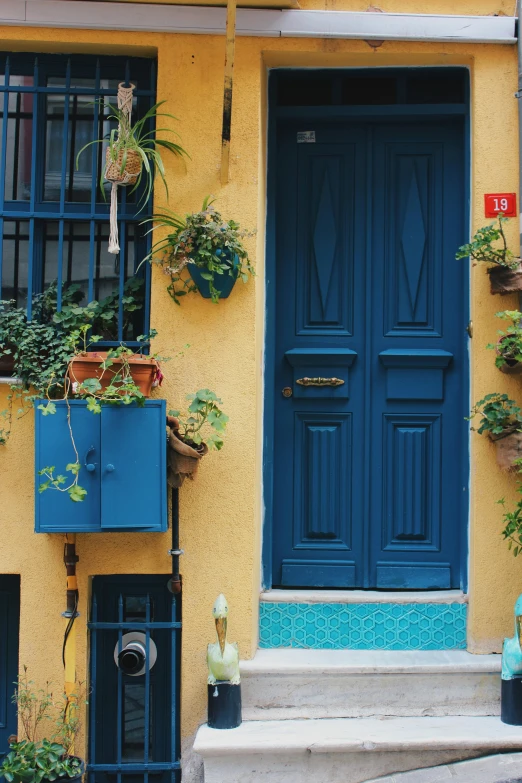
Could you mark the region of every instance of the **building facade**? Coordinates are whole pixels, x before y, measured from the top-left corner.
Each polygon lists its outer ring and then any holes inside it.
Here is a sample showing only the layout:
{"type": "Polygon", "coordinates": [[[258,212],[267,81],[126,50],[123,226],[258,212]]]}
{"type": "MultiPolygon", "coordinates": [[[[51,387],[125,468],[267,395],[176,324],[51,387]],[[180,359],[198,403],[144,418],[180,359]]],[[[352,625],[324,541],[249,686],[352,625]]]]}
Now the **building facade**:
{"type": "MultiPolygon", "coordinates": [[[[206,721],[206,644],[214,638],[212,604],[223,591],[230,605],[228,632],[246,662],[260,649],[466,651],[476,657],[498,653],[512,628],[513,604],[520,590],[519,564],[502,539],[502,497],[514,506],[517,482],[496,466],[494,443],[469,431],[470,403],[497,390],[521,400],[518,377],[500,374],[486,345],[496,341],[496,311],[518,307],[517,296],[491,297],[485,269],[454,258],[456,250],[484,223],[484,194],[518,191],[517,53],[512,4],[483,1],[422,5],[394,0],[377,10],[355,2],[303,2],[290,13],[323,12],[311,32],[286,34],[275,9],[238,10],[228,183],[221,182],[225,10],[188,6],[184,22],[173,5],[31,1],[5,3],[0,10],[4,88],[2,300],[39,292],[58,278],[84,286],[87,298],[102,298],[131,278],[149,248],[133,198],[121,205],[124,272],[106,252],[108,215],[92,195],[92,169],[73,158],[93,137],[92,97],[114,96],[118,81],[137,80],[137,113],[160,100],[190,159],[165,158],[170,208],[181,214],[197,211],[210,193],[219,212],[251,232],[245,241],[257,275],[218,304],[191,293],[176,307],[159,266],[143,273],[143,316],[156,331],[155,350],[173,359],[163,365],[164,383],[152,396],[177,409],[196,388],[214,389],[229,417],[224,448],[205,457],[195,480],[178,490],[182,588],[174,616],[165,590],[171,569],[172,532],[80,532],[76,537],[79,614],[68,640],[72,680],[89,682],[91,715],[76,751],[93,763],[93,739],[101,767],[134,760],[147,740],[166,766],[161,778],[169,781],[182,746],[184,781],[201,780],[201,758],[191,750],[198,727],[206,721]],[[159,665],[151,673],[153,700],[145,712],[143,682],[115,691],[113,652],[95,623],[153,622],[144,596],[154,603],[154,622],[182,623],[180,643],[174,625],[155,630],[159,665]],[[429,33],[430,27],[465,17],[491,22],[494,33],[429,33]],[[358,39],[335,32],[351,22],[333,12],[359,12],[364,26],[358,39]],[[374,20],[405,13],[396,41],[389,38],[374,20]]],[[[33,412],[14,420],[9,442],[0,448],[0,661],[3,676],[4,742],[14,729],[8,684],[24,664],[36,682],[64,683],[65,532],[35,533],[35,429],[33,412]]],[[[156,476],[145,471],[125,490],[128,505],[156,491],[156,476]]],[[[220,764],[208,768],[207,781],[237,780],[220,764]]],[[[505,229],[516,254],[519,237],[515,219],[505,229]]],[[[138,767],[119,778],[123,783],[145,779],[138,767]]],[[[163,187],[156,183],[154,209],[166,206],[163,187]]],[[[213,754],[212,741],[199,735],[200,752],[213,754]]],[[[88,780],[108,781],[112,770],[99,769],[88,780]]],[[[9,382],[1,382],[0,400],[9,393],[9,382]]],[[[257,779],[238,764],[243,780],[257,779]]],[[[83,513],[71,502],[70,520],[83,513]]],[[[308,780],[304,767],[295,779],[308,780]]]]}

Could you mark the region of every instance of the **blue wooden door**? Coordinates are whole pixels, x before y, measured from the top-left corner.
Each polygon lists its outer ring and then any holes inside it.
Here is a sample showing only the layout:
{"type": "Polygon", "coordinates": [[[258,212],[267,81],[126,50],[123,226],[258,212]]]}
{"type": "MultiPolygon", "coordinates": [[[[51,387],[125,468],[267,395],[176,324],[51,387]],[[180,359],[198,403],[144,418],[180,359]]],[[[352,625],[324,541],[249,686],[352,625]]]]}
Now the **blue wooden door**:
{"type": "Polygon", "coordinates": [[[463,127],[459,120],[429,120],[366,123],[314,121],[315,142],[298,143],[298,134],[306,123],[289,120],[280,123],[277,137],[275,387],[274,425],[273,584],[279,586],[363,587],[417,589],[458,587],[461,583],[460,563],[466,516],[466,488],[467,310],[465,266],[456,262],[453,254],[465,235],[463,127]]]}
{"type": "Polygon", "coordinates": [[[8,575],[0,575],[0,762],[8,751],[8,739],[10,735],[17,734],[17,718],[15,706],[12,702],[18,671],[19,620],[20,600],[20,576],[8,575]]]}

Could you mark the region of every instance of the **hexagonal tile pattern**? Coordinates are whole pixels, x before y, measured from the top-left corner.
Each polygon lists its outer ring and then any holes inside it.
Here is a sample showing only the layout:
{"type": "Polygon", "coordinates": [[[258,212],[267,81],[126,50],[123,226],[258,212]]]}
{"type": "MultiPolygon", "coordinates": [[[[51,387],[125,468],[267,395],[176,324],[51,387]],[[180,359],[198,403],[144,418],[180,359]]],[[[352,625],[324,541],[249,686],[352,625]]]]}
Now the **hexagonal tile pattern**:
{"type": "Polygon", "coordinates": [[[260,606],[260,648],[289,647],[319,649],[362,649],[415,650],[466,649],[466,604],[332,604],[276,603],[262,602],[260,606]]]}

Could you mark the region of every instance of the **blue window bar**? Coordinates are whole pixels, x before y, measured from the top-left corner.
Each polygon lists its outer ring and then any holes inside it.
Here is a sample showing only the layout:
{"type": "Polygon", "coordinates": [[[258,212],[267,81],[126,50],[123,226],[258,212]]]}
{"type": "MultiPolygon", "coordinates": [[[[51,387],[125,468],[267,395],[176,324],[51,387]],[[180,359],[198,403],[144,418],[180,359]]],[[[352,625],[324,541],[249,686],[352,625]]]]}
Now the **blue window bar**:
{"type": "Polygon", "coordinates": [[[179,700],[181,623],[180,619],[180,597],[172,595],[167,589],[168,575],[94,576],[90,631],[91,685],[89,697],[90,722],[89,749],[86,783],[180,783],[179,700]],[[122,672],[116,661],[127,640],[126,634],[141,634],[147,661],[151,661],[152,648],[157,655],[155,663],[140,673],[131,675],[122,672]]]}
{"type": "Polygon", "coordinates": [[[76,291],[82,305],[111,296],[119,303],[118,319],[103,332],[103,346],[117,345],[124,340],[130,347],[139,346],[136,337],[149,331],[150,270],[144,264],[136,278],[135,270],[150,248],[147,226],[139,225],[151,212],[151,203],[139,211],[140,189],[131,194],[127,188],[119,188],[118,217],[121,249],[118,255],[108,254],[110,184],[100,187],[107,144],[93,144],[80,155],[77,169],[77,155],[84,145],[109,133],[113,125],[108,119],[111,105],[115,105],[119,82],[135,83],[133,117],[141,117],[155,102],[156,65],[153,59],[105,56],[0,53],[0,227],[3,239],[0,245],[0,299],[15,301],[17,306],[26,307],[30,318],[34,296],[55,284],[57,309],[68,292],[76,291]],[[126,308],[125,294],[134,296],[133,307],[126,308]]]}

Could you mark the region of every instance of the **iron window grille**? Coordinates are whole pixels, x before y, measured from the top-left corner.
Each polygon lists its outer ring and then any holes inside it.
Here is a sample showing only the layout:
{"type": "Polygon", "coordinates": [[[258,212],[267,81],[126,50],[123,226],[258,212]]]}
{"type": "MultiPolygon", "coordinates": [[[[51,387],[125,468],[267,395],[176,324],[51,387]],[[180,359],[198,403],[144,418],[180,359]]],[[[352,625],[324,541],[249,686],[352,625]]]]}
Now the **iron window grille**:
{"type": "Polygon", "coordinates": [[[83,152],[76,167],[77,154],[84,145],[107,134],[111,128],[108,104],[115,105],[119,81],[135,83],[133,116],[142,116],[155,102],[156,65],[153,59],[139,58],[0,53],[0,220],[0,299],[14,300],[31,315],[33,296],[43,291],[56,281],[57,307],[61,310],[63,294],[70,285],[77,284],[83,294],[82,305],[109,295],[117,296],[118,308],[117,328],[104,336],[104,345],[117,345],[123,340],[130,346],[138,346],[137,336],[149,330],[150,271],[143,265],[138,277],[134,277],[138,265],[149,251],[150,241],[142,221],[151,215],[151,202],[138,211],[140,192],[119,188],[118,215],[121,251],[117,256],[108,254],[110,184],[100,187],[106,144],[94,144],[83,152]],[[140,308],[131,314],[125,311],[125,297],[129,285],[134,285],[140,308]]]}
{"type": "MultiPolygon", "coordinates": [[[[181,609],[179,597],[168,594],[159,608],[158,591],[138,589],[149,578],[137,575],[130,577],[95,577],[91,616],[89,624],[91,672],[89,695],[90,728],[89,737],[89,760],[86,777],[86,783],[180,783],[181,773],[179,738],[179,724],[181,609]],[[149,661],[152,640],[157,644],[158,659],[153,670],[146,666],[145,672],[134,677],[126,676],[116,664],[114,656],[122,651],[124,634],[130,631],[142,632],[145,637],[146,657],[149,661]],[[128,588],[118,591],[124,581],[128,581],[128,588]]],[[[168,576],[151,577],[162,583],[165,592],[168,576]]]]}

